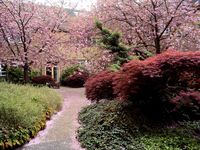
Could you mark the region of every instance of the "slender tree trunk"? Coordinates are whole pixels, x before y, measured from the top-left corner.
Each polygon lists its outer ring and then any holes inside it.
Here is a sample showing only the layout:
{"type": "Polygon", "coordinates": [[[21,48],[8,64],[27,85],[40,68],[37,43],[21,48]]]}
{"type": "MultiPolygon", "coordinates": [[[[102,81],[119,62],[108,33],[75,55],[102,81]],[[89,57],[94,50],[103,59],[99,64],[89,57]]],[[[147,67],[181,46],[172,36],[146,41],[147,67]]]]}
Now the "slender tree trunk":
{"type": "Polygon", "coordinates": [[[29,68],[28,63],[25,63],[24,68],[24,82],[27,83],[29,79],[29,74],[28,76],[29,68]]]}
{"type": "Polygon", "coordinates": [[[28,61],[27,50],[25,52],[25,57],[24,70],[24,81],[26,84],[29,80],[29,73],[28,75],[29,69],[29,65],[28,61]]]}
{"type": "Polygon", "coordinates": [[[160,41],[157,37],[155,40],[155,44],[156,54],[160,54],[161,52],[161,48],[160,41]]]}
{"type": "Polygon", "coordinates": [[[158,21],[158,17],[156,12],[156,8],[158,7],[156,3],[154,2],[156,1],[151,0],[151,2],[154,12],[152,14],[154,19],[155,27],[154,25],[155,38],[154,42],[156,51],[156,54],[160,54],[161,52],[161,47],[160,43],[159,30],[158,21]]]}

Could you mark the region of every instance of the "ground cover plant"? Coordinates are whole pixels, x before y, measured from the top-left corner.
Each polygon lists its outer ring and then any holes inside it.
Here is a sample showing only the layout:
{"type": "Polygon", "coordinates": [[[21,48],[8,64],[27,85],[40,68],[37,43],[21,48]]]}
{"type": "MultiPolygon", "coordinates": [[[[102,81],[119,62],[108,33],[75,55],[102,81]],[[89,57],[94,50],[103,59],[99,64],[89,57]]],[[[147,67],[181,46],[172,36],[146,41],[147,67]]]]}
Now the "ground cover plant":
{"type": "Polygon", "coordinates": [[[15,147],[20,146],[27,142],[37,134],[40,130],[45,128],[46,120],[50,118],[52,114],[61,109],[62,100],[59,95],[52,90],[46,87],[35,87],[27,85],[17,85],[1,82],[0,85],[0,149],[12,149],[15,147]]]}
{"type": "Polygon", "coordinates": [[[151,122],[144,116],[130,107],[126,105],[122,105],[116,101],[105,101],[98,104],[94,104],[85,108],[80,112],[79,117],[82,126],[78,131],[78,138],[83,148],[84,146],[88,150],[114,150],[112,149],[119,150],[177,150],[200,150],[200,121],[196,121],[180,122],[173,125],[162,125],[158,126],[151,122]]]}

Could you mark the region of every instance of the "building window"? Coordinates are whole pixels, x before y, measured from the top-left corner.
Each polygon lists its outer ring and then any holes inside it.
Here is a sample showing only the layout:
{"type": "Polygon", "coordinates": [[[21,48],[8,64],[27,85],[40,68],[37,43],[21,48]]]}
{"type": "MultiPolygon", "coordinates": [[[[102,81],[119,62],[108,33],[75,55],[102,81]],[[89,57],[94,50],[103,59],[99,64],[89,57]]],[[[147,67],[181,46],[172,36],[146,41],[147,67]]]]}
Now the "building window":
{"type": "Polygon", "coordinates": [[[46,67],[45,75],[51,76],[55,81],[59,82],[59,77],[60,79],[59,72],[59,67],[55,65],[56,66],[50,66],[46,67]]]}
{"type": "Polygon", "coordinates": [[[54,65],[53,70],[54,75],[53,76],[55,81],[59,81],[59,75],[58,77],[59,73],[59,70],[57,66],[55,66],[54,65]]]}
{"type": "Polygon", "coordinates": [[[52,68],[50,67],[46,67],[46,75],[51,76],[52,76],[52,68]]]}
{"type": "Polygon", "coordinates": [[[6,75],[6,65],[1,63],[0,64],[0,77],[5,77],[6,75]]]}

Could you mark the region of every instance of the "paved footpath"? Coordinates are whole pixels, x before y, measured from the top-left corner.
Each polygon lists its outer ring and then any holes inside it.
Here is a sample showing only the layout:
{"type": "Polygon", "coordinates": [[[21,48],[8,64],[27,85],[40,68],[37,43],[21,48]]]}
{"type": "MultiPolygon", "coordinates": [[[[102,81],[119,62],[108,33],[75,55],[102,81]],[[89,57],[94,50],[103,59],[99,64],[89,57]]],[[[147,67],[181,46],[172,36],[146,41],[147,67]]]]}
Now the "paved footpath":
{"type": "Polygon", "coordinates": [[[89,101],[85,98],[84,92],[84,88],[80,88],[76,89],[62,87],[56,91],[64,98],[64,102],[62,110],[60,112],[53,116],[51,120],[47,122],[47,126],[45,130],[39,132],[35,139],[31,140],[29,143],[22,147],[17,149],[18,150],[83,150],[80,146],[78,141],[76,139],[76,130],[77,130],[79,126],[78,121],[78,113],[81,109],[83,107],[87,105],[89,105],[89,101]]]}

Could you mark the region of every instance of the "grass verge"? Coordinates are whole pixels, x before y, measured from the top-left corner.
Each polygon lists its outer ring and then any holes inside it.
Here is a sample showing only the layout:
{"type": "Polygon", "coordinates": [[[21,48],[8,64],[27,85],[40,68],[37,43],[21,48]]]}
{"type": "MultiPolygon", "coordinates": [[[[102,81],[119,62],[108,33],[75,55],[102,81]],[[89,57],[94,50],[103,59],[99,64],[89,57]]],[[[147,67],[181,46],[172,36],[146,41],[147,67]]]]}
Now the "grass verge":
{"type": "Polygon", "coordinates": [[[9,84],[1,81],[0,86],[0,149],[12,149],[19,146],[23,145],[36,135],[40,130],[45,128],[46,120],[50,118],[56,111],[60,110],[62,103],[61,97],[53,90],[46,87],[35,87],[27,85],[19,85],[9,84]]]}
{"type": "Polygon", "coordinates": [[[147,123],[143,117],[139,116],[133,112],[127,111],[122,105],[115,101],[110,102],[103,102],[98,104],[94,104],[85,108],[81,111],[79,115],[79,119],[81,124],[82,125],[78,131],[78,137],[81,145],[89,150],[200,150],[200,121],[192,122],[181,122],[172,126],[158,127],[152,125],[147,123]]]}

